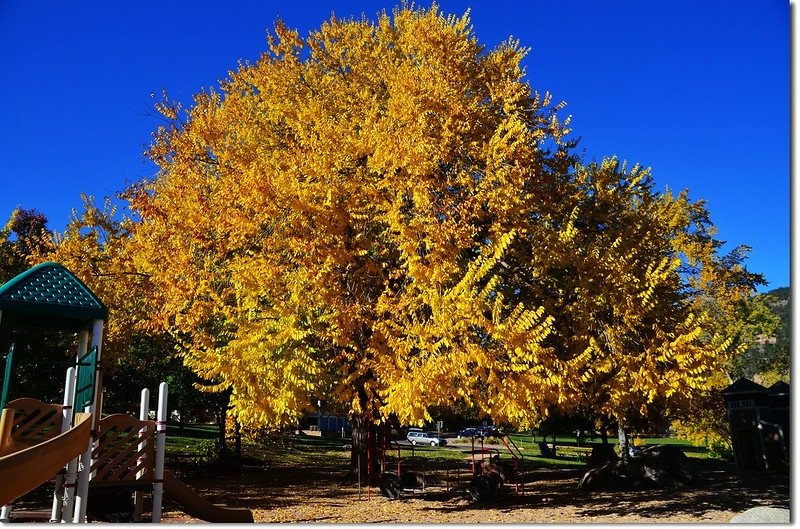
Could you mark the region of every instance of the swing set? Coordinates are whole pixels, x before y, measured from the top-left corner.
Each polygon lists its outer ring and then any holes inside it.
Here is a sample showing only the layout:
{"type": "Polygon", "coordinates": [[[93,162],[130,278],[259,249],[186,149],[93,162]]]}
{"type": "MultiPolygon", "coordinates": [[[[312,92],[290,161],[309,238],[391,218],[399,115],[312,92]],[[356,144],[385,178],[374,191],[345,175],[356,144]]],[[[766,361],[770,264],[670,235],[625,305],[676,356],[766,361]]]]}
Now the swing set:
{"type": "MultiPolygon", "coordinates": [[[[495,497],[504,484],[513,485],[514,495],[524,495],[524,454],[509,436],[503,435],[501,439],[506,451],[510,456],[511,462],[501,460],[499,448],[486,446],[482,437],[480,441],[480,447],[476,447],[475,437],[471,438],[470,458],[467,463],[472,476],[466,491],[474,501],[488,501],[495,497]]],[[[384,497],[395,500],[407,495],[425,494],[426,490],[426,459],[416,453],[417,448],[412,444],[406,445],[394,440],[390,440],[388,425],[384,422],[381,447],[377,447],[380,467],[379,490],[384,497]],[[387,457],[390,452],[396,453],[396,465],[389,465],[387,457]],[[412,452],[404,464],[403,451],[412,452]]],[[[372,450],[367,449],[367,482],[369,499],[372,474],[372,450]]],[[[369,429],[367,435],[368,447],[373,443],[369,429]]],[[[450,474],[448,469],[448,485],[450,474]]]]}

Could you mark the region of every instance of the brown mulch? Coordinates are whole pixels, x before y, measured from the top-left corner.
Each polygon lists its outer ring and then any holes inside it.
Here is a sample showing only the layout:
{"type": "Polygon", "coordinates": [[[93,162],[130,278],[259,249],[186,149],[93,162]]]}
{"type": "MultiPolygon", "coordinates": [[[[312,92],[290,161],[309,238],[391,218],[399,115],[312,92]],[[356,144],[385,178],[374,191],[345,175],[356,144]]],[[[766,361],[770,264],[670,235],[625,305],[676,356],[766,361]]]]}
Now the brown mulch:
{"type": "MultiPolygon", "coordinates": [[[[640,490],[620,492],[589,492],[576,490],[582,469],[539,468],[526,472],[521,494],[515,494],[514,487],[506,485],[501,495],[490,502],[472,503],[465,492],[471,476],[466,469],[438,469],[425,472],[426,491],[402,496],[398,501],[384,498],[374,483],[370,488],[342,483],[343,468],[334,466],[300,469],[289,466],[247,467],[236,473],[208,470],[187,473],[180,477],[196,491],[215,503],[252,509],[256,522],[359,523],[567,523],[726,523],[734,515],[756,506],[789,507],[789,477],[787,473],[737,472],[727,463],[697,460],[699,480],[691,487],[666,490],[640,490]]],[[[166,500],[162,521],[169,523],[196,523],[201,521],[182,513],[166,500]]]]}

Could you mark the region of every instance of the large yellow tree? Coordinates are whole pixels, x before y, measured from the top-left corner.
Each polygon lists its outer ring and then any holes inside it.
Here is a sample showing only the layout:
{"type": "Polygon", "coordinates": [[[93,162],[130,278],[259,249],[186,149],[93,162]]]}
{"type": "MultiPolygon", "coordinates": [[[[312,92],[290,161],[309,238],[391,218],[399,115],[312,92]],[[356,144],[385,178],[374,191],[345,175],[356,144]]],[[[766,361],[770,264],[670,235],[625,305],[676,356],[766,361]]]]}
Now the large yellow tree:
{"type": "MultiPolygon", "coordinates": [[[[434,8],[401,8],[372,20],[330,20],[304,38],[278,22],[263,58],[230,73],[219,89],[199,93],[186,111],[166,100],[158,107],[171,123],[156,132],[149,154],[159,168],[157,176],[126,191],[133,217],[123,222],[109,258],[128,281],[114,296],[151,330],[167,331],[178,343],[186,364],[210,382],[209,389],[230,389],[234,416],[246,427],[293,425],[317,398],[340,403],[350,411],[358,443],[365,424],[392,416],[406,424],[430,421],[430,406],[460,402],[502,422],[524,427],[538,423],[554,405],[568,411],[585,405],[620,421],[687,402],[736,345],[717,333],[697,301],[706,287],[732,271],[716,255],[716,241],[702,230],[704,207],[680,195],[654,193],[648,171],[625,167],[613,159],[579,166],[560,106],[530,89],[520,63],[526,51],[511,40],[489,51],[479,44],[467,17],[444,16],[434,8]]],[[[105,250],[77,227],[62,248],[105,250]]],[[[745,290],[723,290],[732,303],[745,290]]]]}
{"type": "Polygon", "coordinates": [[[548,173],[565,157],[559,143],[565,131],[545,97],[531,93],[519,64],[525,52],[513,41],[487,52],[478,44],[466,18],[445,17],[433,10],[399,9],[376,22],[332,19],[304,40],[278,23],[268,53],[256,64],[243,66],[222,84],[222,93],[202,93],[186,114],[165,104],[162,110],[176,122],[158,131],[150,154],[162,170],[156,179],[130,191],[131,204],[139,219],[133,252],[137,270],[149,276],[157,298],[152,318],[180,338],[187,363],[201,375],[233,388],[234,411],[243,425],[291,424],[308,405],[310,395],[347,403],[355,417],[378,417],[393,412],[405,423],[428,420],[428,405],[460,397],[475,400],[501,418],[512,419],[505,402],[489,406],[498,373],[528,365],[552,320],[534,305],[503,315],[502,301],[491,302],[489,267],[527,221],[518,213],[549,201],[541,186],[552,185],[548,173]],[[452,375],[464,380],[457,391],[450,380],[398,380],[395,369],[410,371],[435,359],[441,349],[462,355],[452,375]],[[434,320],[449,326],[436,349],[429,349],[427,326],[434,320]],[[521,358],[514,367],[501,344],[512,338],[521,358]],[[467,371],[475,360],[488,368],[486,376],[467,371]]]}

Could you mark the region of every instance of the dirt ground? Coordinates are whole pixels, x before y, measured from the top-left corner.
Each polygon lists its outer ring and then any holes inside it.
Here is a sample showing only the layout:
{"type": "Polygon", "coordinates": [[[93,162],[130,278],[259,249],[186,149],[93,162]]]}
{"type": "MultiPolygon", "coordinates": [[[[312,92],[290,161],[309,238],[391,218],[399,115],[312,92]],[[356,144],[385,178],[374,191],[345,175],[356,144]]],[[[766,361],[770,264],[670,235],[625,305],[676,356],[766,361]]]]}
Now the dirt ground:
{"type": "MultiPolygon", "coordinates": [[[[356,485],[342,484],[343,468],[320,466],[302,470],[290,466],[265,468],[245,467],[241,472],[221,474],[198,471],[184,473],[180,478],[201,494],[216,503],[251,508],[257,523],[284,522],[329,523],[529,523],[726,523],[734,515],[756,506],[789,507],[789,475],[759,472],[737,474],[729,463],[697,460],[698,482],[692,487],[668,490],[642,490],[622,492],[586,492],[576,490],[582,470],[543,468],[527,471],[521,494],[514,494],[514,487],[506,485],[501,496],[488,503],[476,503],[469,500],[466,491],[470,476],[467,469],[427,470],[424,474],[426,486],[424,493],[404,495],[398,500],[390,500],[382,496],[376,485],[359,490],[356,485]]],[[[169,523],[196,523],[201,522],[178,511],[167,500],[162,521],[169,523]]]]}

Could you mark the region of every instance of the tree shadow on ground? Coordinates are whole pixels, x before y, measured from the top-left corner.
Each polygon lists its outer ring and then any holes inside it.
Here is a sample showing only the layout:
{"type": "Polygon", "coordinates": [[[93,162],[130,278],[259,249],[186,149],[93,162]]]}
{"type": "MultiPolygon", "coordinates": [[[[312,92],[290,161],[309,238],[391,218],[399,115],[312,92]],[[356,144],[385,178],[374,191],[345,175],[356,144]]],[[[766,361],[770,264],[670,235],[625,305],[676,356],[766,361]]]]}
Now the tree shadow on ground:
{"type": "Polygon", "coordinates": [[[680,488],[603,492],[577,491],[577,484],[585,469],[545,469],[535,470],[527,474],[522,495],[514,495],[512,486],[506,485],[504,492],[490,501],[482,502],[460,501],[443,505],[432,505],[425,510],[440,510],[454,512],[469,510],[506,510],[548,508],[573,508],[578,516],[589,519],[622,513],[656,520],[670,516],[683,515],[699,517],[712,511],[743,511],[757,505],[765,505],[789,508],[789,474],[761,472],[737,473],[731,468],[721,468],[717,466],[699,470],[696,482],[690,486],[680,488]]]}
{"type": "MultiPolygon", "coordinates": [[[[576,486],[585,468],[535,468],[525,472],[520,495],[514,495],[514,483],[511,479],[493,501],[472,502],[467,492],[472,471],[461,462],[427,462],[421,475],[427,483],[423,494],[404,494],[400,500],[390,500],[381,496],[376,478],[370,488],[362,486],[360,493],[357,484],[344,481],[349,466],[344,458],[326,458],[321,455],[310,464],[301,465],[291,461],[270,461],[234,468],[217,465],[206,466],[185,474],[176,469],[176,474],[197,493],[214,503],[257,510],[265,510],[286,508],[297,514],[297,521],[324,521],[313,513],[323,502],[326,509],[352,510],[355,504],[376,512],[395,501],[408,504],[424,522],[425,513],[452,515],[480,513],[491,519],[513,511],[530,511],[530,519],[535,519],[537,510],[551,509],[558,512],[569,512],[576,520],[591,521],[624,514],[655,522],[679,516],[701,519],[704,514],[722,511],[740,512],[757,505],[789,508],[789,474],[759,472],[737,473],[730,463],[696,460],[697,482],[686,488],[601,492],[578,491],[576,486]]],[[[16,502],[15,508],[39,508],[52,502],[52,484],[49,483],[16,502]]],[[[164,505],[168,510],[179,511],[168,502],[164,505]]]]}
{"type": "MultiPolygon", "coordinates": [[[[348,466],[340,463],[328,463],[319,463],[302,467],[292,464],[242,468],[238,472],[224,471],[218,475],[186,476],[186,482],[199,494],[214,498],[214,503],[253,509],[269,509],[296,505],[303,502],[311,502],[323,495],[329,500],[339,500],[341,507],[358,496],[358,484],[347,481],[348,466]]],[[[361,486],[361,494],[365,500],[368,494],[373,497],[380,496],[378,485],[379,479],[375,477],[370,491],[366,485],[361,486]]]]}

